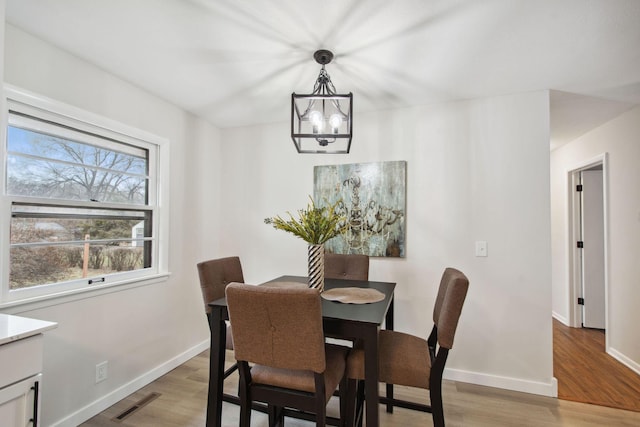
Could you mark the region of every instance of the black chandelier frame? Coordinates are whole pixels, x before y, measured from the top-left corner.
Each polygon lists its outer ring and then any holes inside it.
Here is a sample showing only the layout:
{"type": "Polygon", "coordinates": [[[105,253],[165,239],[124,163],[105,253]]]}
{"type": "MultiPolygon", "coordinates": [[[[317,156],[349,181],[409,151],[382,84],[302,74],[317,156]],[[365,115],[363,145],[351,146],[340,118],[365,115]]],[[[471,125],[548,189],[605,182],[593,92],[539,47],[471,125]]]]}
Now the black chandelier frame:
{"type": "Polygon", "coordinates": [[[322,49],[314,52],[314,59],[322,66],[311,94],[300,94],[292,93],[291,106],[291,136],[298,153],[349,154],[352,137],[353,111],[353,93],[338,94],[325,67],[333,58],[333,53],[327,50],[322,49]]]}

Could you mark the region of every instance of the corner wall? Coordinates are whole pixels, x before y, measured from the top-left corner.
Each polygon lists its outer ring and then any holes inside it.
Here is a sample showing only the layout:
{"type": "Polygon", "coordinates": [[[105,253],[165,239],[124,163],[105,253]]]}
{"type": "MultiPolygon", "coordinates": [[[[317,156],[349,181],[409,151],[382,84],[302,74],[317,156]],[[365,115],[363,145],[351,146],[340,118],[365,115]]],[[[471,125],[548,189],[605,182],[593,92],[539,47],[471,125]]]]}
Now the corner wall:
{"type": "Polygon", "coordinates": [[[169,207],[170,231],[165,243],[169,244],[169,268],[171,275],[168,281],[41,308],[21,306],[10,310],[11,314],[58,322],[58,328],[45,334],[42,409],[42,426],[75,426],[208,347],[208,332],[195,264],[204,258],[220,256],[218,240],[220,187],[219,182],[220,147],[219,132],[216,128],[114,76],[12,26],[6,24],[4,70],[5,82],[161,136],[170,140],[170,200],[160,201],[169,207]],[[109,362],[109,379],[95,385],[95,365],[105,360],[109,362]]]}
{"type": "Polygon", "coordinates": [[[297,154],[290,139],[288,123],[222,130],[222,155],[225,160],[220,174],[226,180],[221,194],[229,209],[222,212],[221,243],[228,253],[242,256],[246,282],[258,283],[285,274],[306,275],[306,244],[293,236],[265,225],[262,219],[304,207],[313,191],[313,165],[407,160],[406,258],[372,258],[370,265],[370,279],[397,282],[395,329],[426,336],[432,326],[431,315],[440,275],[446,266],[458,267],[469,276],[470,286],[454,347],[447,364],[446,377],[458,380],[548,395],[555,394],[552,363],[549,161],[549,94],[543,91],[514,95],[357,115],[354,120],[354,138],[350,155],[321,155],[297,154]],[[478,258],[474,256],[476,240],[488,241],[488,258],[478,258]]]}
{"type": "Polygon", "coordinates": [[[398,282],[396,298],[396,329],[425,336],[431,328],[431,313],[440,275],[447,265],[462,269],[472,281],[446,371],[447,378],[553,396],[552,360],[549,195],[549,97],[546,91],[357,115],[351,155],[298,155],[290,139],[286,111],[281,123],[220,131],[167,103],[36,38],[7,25],[5,81],[168,138],[171,142],[170,277],[168,282],[19,314],[59,322],[59,328],[45,335],[45,382],[43,400],[43,425],[74,425],[133,386],[131,380],[149,381],[176,362],[206,345],[207,333],[194,263],[203,259],[232,254],[242,256],[246,282],[256,283],[283,274],[306,274],[306,244],[263,224],[264,218],[305,206],[313,188],[313,165],[407,159],[407,258],[371,259],[371,279],[398,282]],[[95,364],[109,359],[109,381],[93,385],[95,364]],[[474,257],[475,240],[488,241],[488,258],[474,257]]]}

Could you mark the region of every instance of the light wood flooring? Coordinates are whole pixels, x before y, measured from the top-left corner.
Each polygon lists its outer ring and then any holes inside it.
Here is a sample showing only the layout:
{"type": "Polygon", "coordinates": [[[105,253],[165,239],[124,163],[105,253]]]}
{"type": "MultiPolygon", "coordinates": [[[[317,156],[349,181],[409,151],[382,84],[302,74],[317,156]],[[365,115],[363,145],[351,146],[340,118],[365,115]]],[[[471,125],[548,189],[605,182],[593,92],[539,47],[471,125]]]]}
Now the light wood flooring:
{"type": "Polygon", "coordinates": [[[553,323],[554,363],[554,375],[558,381],[558,398],[636,411],[640,411],[640,375],[623,365],[605,352],[605,332],[600,330],[581,328],[569,328],[554,318],[553,323]]]}
{"type": "MultiPolygon", "coordinates": [[[[463,383],[444,381],[443,392],[446,422],[448,427],[504,427],[523,426],[540,427],[563,426],[595,427],[608,426],[640,426],[640,413],[509,391],[463,383]]],[[[204,352],[96,416],[81,425],[87,427],[201,427],[205,424],[208,375],[208,352],[204,352]],[[119,422],[112,421],[115,417],[154,392],[161,395],[119,422]]],[[[430,414],[395,408],[394,414],[386,414],[384,407],[380,405],[381,427],[433,426],[430,414]]],[[[234,427],[238,425],[239,408],[233,404],[223,403],[223,426],[234,427]]],[[[421,398],[426,402],[425,396],[410,388],[396,387],[396,396],[408,398],[421,398]]],[[[267,420],[264,414],[253,412],[252,427],[267,427],[267,420]]],[[[310,427],[315,424],[298,420],[286,419],[287,427],[310,427]]],[[[231,376],[225,383],[225,391],[234,390],[237,383],[237,377],[231,376]]],[[[337,416],[337,401],[332,400],[327,411],[333,416],[337,416]]],[[[232,360],[232,353],[227,352],[227,361],[232,360]]]]}

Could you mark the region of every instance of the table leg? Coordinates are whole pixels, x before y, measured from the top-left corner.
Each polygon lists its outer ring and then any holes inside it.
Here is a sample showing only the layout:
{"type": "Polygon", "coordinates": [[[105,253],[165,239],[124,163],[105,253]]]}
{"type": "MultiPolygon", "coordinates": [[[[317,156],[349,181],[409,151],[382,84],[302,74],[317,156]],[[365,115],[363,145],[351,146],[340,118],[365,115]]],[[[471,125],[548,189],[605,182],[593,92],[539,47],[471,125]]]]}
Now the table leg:
{"type": "MultiPolygon", "coordinates": [[[[385,329],[390,330],[394,330],[394,301],[395,300],[391,299],[390,305],[385,318],[385,329]]],[[[393,384],[386,384],[386,396],[389,401],[393,399],[394,395],[393,388],[393,384]]],[[[387,402],[386,409],[387,413],[393,413],[393,404],[387,402]]]]}
{"type": "Polygon", "coordinates": [[[223,385],[224,379],[224,371],[226,344],[226,324],[222,315],[222,307],[213,306],[210,315],[211,345],[210,352],[209,380],[206,427],[220,427],[222,418],[223,385]]]}
{"type": "Polygon", "coordinates": [[[376,325],[371,325],[367,329],[363,338],[365,357],[365,395],[366,417],[366,423],[367,427],[378,427],[379,423],[379,407],[378,364],[378,337],[379,327],[376,325]]]}

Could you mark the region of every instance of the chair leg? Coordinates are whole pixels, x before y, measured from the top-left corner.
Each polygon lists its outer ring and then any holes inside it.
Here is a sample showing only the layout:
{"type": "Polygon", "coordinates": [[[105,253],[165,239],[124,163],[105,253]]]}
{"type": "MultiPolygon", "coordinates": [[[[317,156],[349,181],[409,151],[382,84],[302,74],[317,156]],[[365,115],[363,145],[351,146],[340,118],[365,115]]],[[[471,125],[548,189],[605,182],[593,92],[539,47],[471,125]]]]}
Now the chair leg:
{"type": "Polygon", "coordinates": [[[247,402],[243,401],[241,402],[240,415],[239,426],[242,427],[250,427],[251,421],[251,402],[247,402]]]}
{"type": "Polygon", "coordinates": [[[251,417],[252,397],[250,387],[247,383],[250,378],[250,373],[248,365],[246,363],[239,367],[240,369],[240,375],[238,395],[240,399],[240,408],[239,427],[250,427],[251,421],[251,417]]]}
{"type": "Polygon", "coordinates": [[[345,375],[341,380],[338,390],[339,394],[340,420],[340,427],[353,427],[348,423],[347,416],[349,410],[350,402],[348,391],[348,380],[345,375]]]}
{"type": "Polygon", "coordinates": [[[284,412],[282,407],[272,405],[268,405],[268,410],[267,408],[268,415],[268,419],[269,427],[284,427],[284,412]]]}
{"type": "Polygon", "coordinates": [[[275,418],[276,408],[272,405],[268,405],[267,409],[268,419],[268,426],[270,427],[274,427],[275,425],[275,418]]]}
{"type": "Polygon", "coordinates": [[[322,409],[317,411],[316,416],[316,427],[326,427],[326,406],[322,409]]]}
{"type": "Polygon", "coordinates": [[[284,408],[280,407],[277,416],[278,421],[277,426],[280,427],[284,427],[285,425],[285,421],[284,408]]]}
{"type": "Polygon", "coordinates": [[[356,400],[357,398],[357,394],[358,380],[352,379],[347,379],[345,402],[345,413],[340,415],[343,420],[342,426],[345,427],[355,427],[357,420],[357,404],[356,400]]]}
{"type": "Polygon", "coordinates": [[[365,380],[358,380],[357,385],[356,411],[355,415],[356,419],[357,426],[362,427],[363,425],[364,412],[365,392],[365,380]]]}
{"type": "Polygon", "coordinates": [[[434,427],[444,427],[445,425],[443,409],[442,394],[441,383],[437,387],[433,387],[434,389],[430,390],[430,396],[432,415],[434,427]]]}

